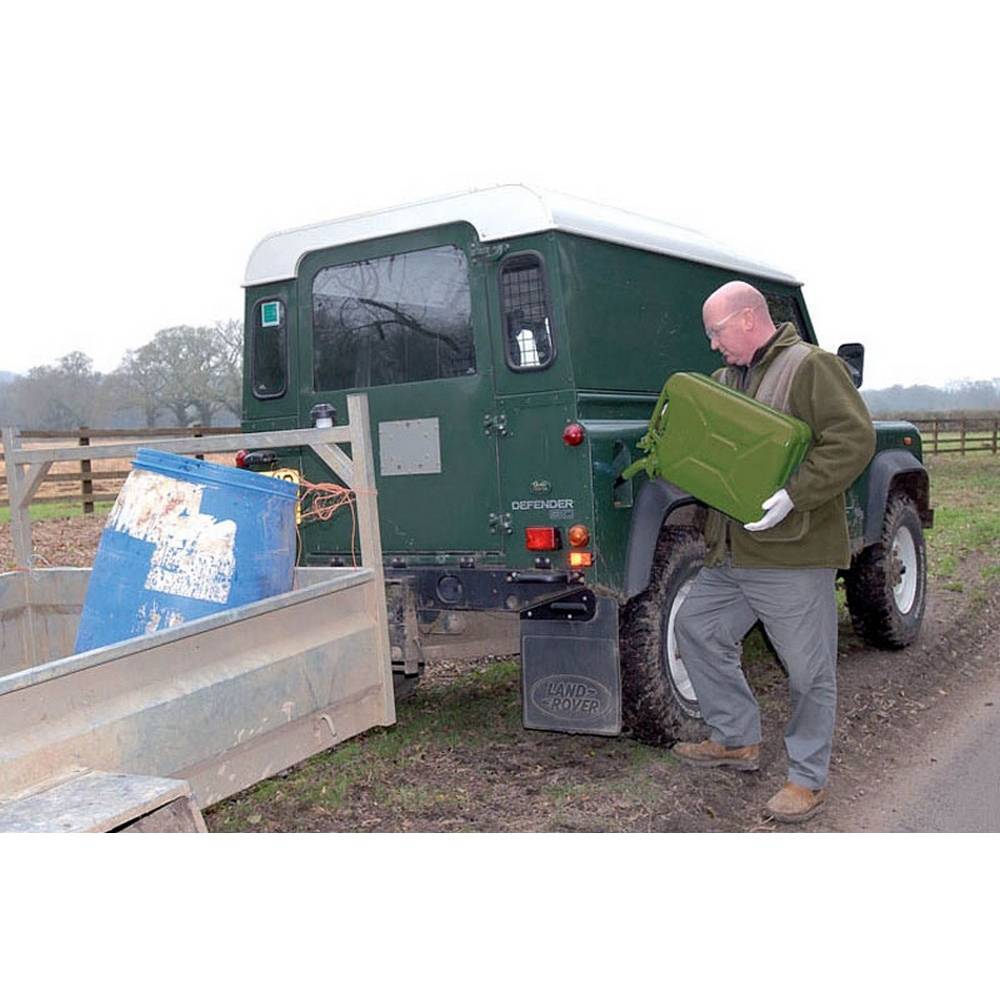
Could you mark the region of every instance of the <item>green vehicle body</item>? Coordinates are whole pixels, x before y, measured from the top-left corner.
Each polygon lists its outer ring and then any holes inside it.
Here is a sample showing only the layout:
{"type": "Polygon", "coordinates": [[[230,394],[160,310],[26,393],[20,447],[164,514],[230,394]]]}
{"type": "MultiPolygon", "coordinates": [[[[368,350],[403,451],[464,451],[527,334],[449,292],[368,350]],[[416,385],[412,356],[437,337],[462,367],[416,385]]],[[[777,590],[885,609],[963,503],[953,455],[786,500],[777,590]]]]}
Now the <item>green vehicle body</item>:
{"type": "MultiPolygon", "coordinates": [[[[424,623],[447,611],[524,612],[583,588],[623,606],[648,585],[655,539],[665,524],[698,525],[699,507],[689,499],[639,477],[623,483],[619,473],[640,455],[636,449],[666,377],[677,371],[710,372],[720,365],[701,326],[701,303],[717,286],[736,277],[751,281],[767,296],[776,319],[793,319],[804,339],[818,342],[800,286],[794,279],[743,270],[556,228],[486,240],[473,224],[461,220],[306,250],[286,278],[259,282],[247,276],[243,428],[250,431],[310,426],[313,407],[326,402],[345,415],[348,391],[366,392],[372,421],[382,545],[387,571],[413,583],[415,612],[424,623]],[[314,281],[328,269],[441,247],[457,248],[467,272],[474,371],[451,377],[326,389],[315,387],[314,281]],[[542,279],[552,350],[548,363],[520,371],[511,366],[501,279],[509,262],[533,261],[529,271],[542,279]],[[429,472],[386,474],[387,433],[411,433],[410,420],[437,439],[437,464],[429,453],[429,472]],[[588,528],[592,566],[572,568],[567,530],[574,524],[588,528]],[[526,548],[526,528],[558,528],[558,548],[546,552],[526,548]],[[283,327],[270,335],[259,327],[262,303],[282,302],[283,327]],[[286,374],[261,390],[260,370],[279,363],[284,349],[286,374]],[[576,447],[563,442],[565,428],[582,425],[584,438],[576,447]]],[[[931,519],[919,432],[909,423],[877,423],[877,457],[847,493],[852,548],[859,553],[878,537],[888,495],[903,486],[912,493],[924,527],[931,519]]],[[[314,566],[352,560],[351,518],[302,525],[300,562],[314,566]]],[[[309,482],[328,481],[332,474],[308,455],[278,455],[277,465],[296,467],[309,482]]]]}

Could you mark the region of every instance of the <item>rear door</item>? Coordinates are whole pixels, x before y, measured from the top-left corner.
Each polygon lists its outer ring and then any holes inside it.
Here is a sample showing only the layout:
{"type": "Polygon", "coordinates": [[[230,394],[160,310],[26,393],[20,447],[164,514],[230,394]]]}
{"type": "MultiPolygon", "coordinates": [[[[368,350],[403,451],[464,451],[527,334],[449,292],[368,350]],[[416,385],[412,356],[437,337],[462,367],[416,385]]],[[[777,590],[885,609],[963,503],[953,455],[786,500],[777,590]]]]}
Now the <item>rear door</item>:
{"type": "MultiPolygon", "coordinates": [[[[298,300],[302,382],[299,401],[299,422],[308,426],[312,407],[321,402],[333,404],[341,421],[346,417],[346,396],[350,391],[368,394],[383,549],[389,557],[410,557],[412,562],[441,561],[499,551],[499,537],[492,517],[498,510],[496,436],[487,433],[494,410],[492,361],[489,347],[483,267],[474,262],[475,232],[469,225],[459,224],[311,253],[299,267],[298,300]]],[[[329,523],[303,525],[305,551],[313,558],[351,551],[350,517],[342,513],[329,523]]],[[[332,478],[325,468],[306,455],[302,471],[310,481],[332,478]]]]}
{"type": "Polygon", "coordinates": [[[576,521],[587,521],[590,502],[588,446],[569,447],[563,440],[564,428],[575,420],[576,401],[564,319],[553,291],[552,240],[548,234],[510,242],[502,256],[491,265],[488,287],[494,331],[492,341],[501,431],[498,436],[501,514],[508,566],[558,570],[568,569],[567,529],[576,521]],[[527,527],[557,528],[554,550],[528,550],[526,532],[527,527]]]}

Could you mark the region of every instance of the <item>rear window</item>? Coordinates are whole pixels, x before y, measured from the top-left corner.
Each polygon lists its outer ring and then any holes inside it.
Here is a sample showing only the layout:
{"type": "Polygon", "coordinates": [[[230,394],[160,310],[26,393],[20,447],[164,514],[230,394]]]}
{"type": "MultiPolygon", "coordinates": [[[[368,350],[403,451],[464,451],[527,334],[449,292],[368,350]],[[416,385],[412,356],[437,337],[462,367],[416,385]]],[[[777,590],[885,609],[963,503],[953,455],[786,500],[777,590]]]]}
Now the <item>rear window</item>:
{"type": "Polygon", "coordinates": [[[536,253],[525,253],[506,258],[500,267],[501,304],[504,325],[507,363],[515,371],[545,368],[553,361],[554,351],[542,260],[536,253]]]}
{"type": "Polygon", "coordinates": [[[286,304],[283,296],[258,300],[254,305],[252,323],[251,383],[254,396],[262,400],[283,396],[287,387],[287,341],[286,304]]]}
{"type": "Polygon", "coordinates": [[[471,299],[466,255],[456,246],[442,246],[325,268],[316,273],[312,289],[314,384],[316,390],[330,390],[412,382],[472,375],[476,370],[471,319],[471,299]]]}

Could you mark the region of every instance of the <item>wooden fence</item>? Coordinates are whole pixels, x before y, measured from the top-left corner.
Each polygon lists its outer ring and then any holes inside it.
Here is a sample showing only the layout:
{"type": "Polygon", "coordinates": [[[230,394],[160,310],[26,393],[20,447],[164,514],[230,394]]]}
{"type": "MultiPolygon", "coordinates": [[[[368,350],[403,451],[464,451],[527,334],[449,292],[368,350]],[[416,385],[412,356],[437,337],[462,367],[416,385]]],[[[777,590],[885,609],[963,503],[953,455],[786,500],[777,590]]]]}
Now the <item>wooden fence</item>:
{"type": "MultiPolygon", "coordinates": [[[[78,462],[62,462],[46,475],[33,499],[32,503],[80,503],[84,513],[93,513],[95,502],[114,501],[129,470],[129,463],[120,460],[96,461],[84,458],[78,462]]],[[[239,427],[194,427],[115,430],[83,428],[63,431],[25,430],[20,432],[20,440],[28,449],[34,441],[49,443],[56,442],[72,443],[81,446],[88,446],[101,441],[140,441],[153,438],[199,438],[240,433],[239,427]]],[[[10,506],[5,463],[0,449],[0,508],[10,506]]],[[[211,453],[211,445],[206,441],[206,451],[211,453]]]]}
{"type": "Polygon", "coordinates": [[[924,453],[939,454],[960,454],[989,452],[996,456],[998,452],[998,440],[1000,429],[1000,416],[987,417],[937,417],[912,419],[912,423],[921,431],[924,453]]]}

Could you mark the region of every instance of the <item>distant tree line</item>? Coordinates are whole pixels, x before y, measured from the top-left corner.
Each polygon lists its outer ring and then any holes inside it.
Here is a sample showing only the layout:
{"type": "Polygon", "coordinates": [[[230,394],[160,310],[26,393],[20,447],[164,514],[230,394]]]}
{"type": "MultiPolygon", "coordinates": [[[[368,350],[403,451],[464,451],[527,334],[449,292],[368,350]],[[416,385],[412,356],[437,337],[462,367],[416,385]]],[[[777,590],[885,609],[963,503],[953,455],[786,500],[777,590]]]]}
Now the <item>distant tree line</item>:
{"type": "Polygon", "coordinates": [[[243,324],[234,319],[207,327],[180,326],[161,330],[144,346],[127,351],[117,369],[105,375],[94,370],[92,358],[80,351],[71,352],[52,363],[31,368],[26,375],[0,378],[0,424],[36,429],[68,429],[82,426],[110,428],[228,424],[240,421],[243,324]]]}
{"type": "Polygon", "coordinates": [[[951,383],[943,388],[924,385],[905,386],[895,385],[889,388],[877,390],[862,390],[862,395],[873,415],[901,415],[913,413],[950,413],[958,411],[979,411],[1000,410],[1000,378],[979,381],[967,380],[951,383]]]}

